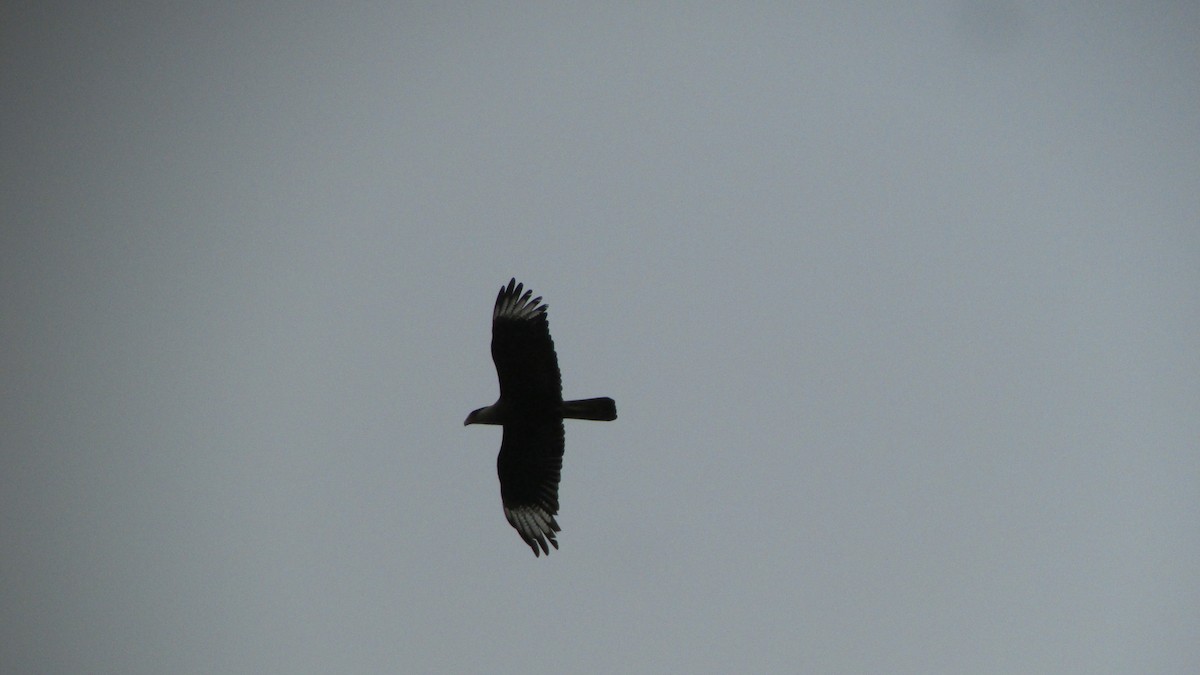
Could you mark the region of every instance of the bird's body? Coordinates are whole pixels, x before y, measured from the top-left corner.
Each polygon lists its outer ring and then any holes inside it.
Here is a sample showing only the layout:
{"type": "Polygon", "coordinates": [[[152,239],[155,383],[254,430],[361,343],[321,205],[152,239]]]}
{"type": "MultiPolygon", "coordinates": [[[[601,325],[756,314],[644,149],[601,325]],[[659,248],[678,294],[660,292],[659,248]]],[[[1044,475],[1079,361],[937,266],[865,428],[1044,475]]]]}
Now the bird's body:
{"type": "Polygon", "coordinates": [[[555,534],[560,528],[554,517],[558,512],[558,491],[564,446],[563,419],[616,420],[615,402],[609,398],[562,401],[561,378],[546,315],[547,307],[513,279],[499,292],[493,312],[492,354],[500,384],[500,397],[494,405],[474,410],[463,423],[503,425],[503,439],[497,462],[503,507],[508,521],[537,555],[558,547],[555,534]]]}

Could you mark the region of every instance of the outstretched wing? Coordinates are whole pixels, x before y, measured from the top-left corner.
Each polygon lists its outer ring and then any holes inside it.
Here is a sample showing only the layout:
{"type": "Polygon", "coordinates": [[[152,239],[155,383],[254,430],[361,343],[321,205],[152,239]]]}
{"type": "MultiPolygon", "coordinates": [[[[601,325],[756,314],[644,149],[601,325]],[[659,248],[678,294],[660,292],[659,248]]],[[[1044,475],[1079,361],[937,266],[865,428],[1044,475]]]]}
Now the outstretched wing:
{"type": "Polygon", "coordinates": [[[558,512],[558,494],[564,446],[564,430],[562,418],[553,416],[535,416],[506,423],[503,428],[503,439],[497,463],[503,505],[506,518],[536,555],[549,552],[548,544],[557,549],[556,533],[560,528],[554,517],[558,512]]]}
{"type": "Polygon", "coordinates": [[[502,443],[497,462],[503,507],[508,521],[537,555],[558,547],[555,534],[560,529],[554,517],[558,511],[558,493],[564,446],[564,431],[560,408],[562,403],[560,371],[549,330],[546,305],[513,279],[498,294],[493,315],[492,353],[499,379],[500,397],[506,409],[502,443]]]}
{"type": "Polygon", "coordinates": [[[562,401],[561,378],[553,343],[549,331],[546,305],[541,304],[542,297],[532,298],[532,291],[524,291],[523,285],[511,279],[507,286],[500,289],[493,312],[493,336],[491,348],[498,375],[501,399],[521,414],[537,411],[541,408],[557,409],[562,401]]]}

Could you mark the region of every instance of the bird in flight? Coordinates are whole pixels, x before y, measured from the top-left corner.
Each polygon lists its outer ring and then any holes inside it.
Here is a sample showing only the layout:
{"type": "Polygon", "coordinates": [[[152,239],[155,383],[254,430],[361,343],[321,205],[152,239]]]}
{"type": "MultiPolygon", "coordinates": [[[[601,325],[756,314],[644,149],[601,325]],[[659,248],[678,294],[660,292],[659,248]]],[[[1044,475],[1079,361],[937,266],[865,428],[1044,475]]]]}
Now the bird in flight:
{"type": "Polygon", "coordinates": [[[472,411],[463,424],[503,425],[503,438],[497,461],[503,508],[508,521],[537,556],[559,547],[555,536],[560,528],[554,517],[558,512],[558,489],[564,451],[564,419],[611,421],[617,418],[615,402],[608,397],[563,401],[561,378],[547,317],[548,306],[513,279],[499,291],[493,311],[491,349],[499,380],[500,395],[495,404],[472,411]]]}

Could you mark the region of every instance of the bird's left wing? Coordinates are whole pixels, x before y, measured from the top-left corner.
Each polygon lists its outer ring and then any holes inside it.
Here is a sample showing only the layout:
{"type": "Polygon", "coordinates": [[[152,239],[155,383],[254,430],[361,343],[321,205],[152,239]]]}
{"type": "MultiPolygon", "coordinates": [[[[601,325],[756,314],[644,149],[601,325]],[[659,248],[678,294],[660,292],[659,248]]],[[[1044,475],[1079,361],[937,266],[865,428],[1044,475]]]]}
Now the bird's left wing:
{"type": "Polygon", "coordinates": [[[546,305],[541,303],[541,297],[532,298],[532,293],[512,278],[507,286],[501,288],[494,307],[493,318],[493,336],[491,349],[498,375],[501,396],[511,404],[522,408],[548,406],[558,407],[561,402],[561,378],[553,343],[549,330],[546,305]]]}

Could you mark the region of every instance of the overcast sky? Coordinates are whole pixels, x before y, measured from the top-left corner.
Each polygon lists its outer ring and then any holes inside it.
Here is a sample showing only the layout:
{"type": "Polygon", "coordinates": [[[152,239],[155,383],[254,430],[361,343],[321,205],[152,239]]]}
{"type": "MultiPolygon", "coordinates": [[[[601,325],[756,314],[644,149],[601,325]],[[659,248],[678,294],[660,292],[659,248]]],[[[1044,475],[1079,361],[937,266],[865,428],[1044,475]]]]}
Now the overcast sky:
{"type": "Polygon", "coordinates": [[[796,9],[808,3],[542,3],[500,8],[484,3],[5,3],[0,12],[0,660],[6,672],[214,673],[563,672],[1200,673],[1200,7],[1194,2],[997,2],[826,3],[835,9],[796,9]],[[513,275],[547,300],[567,397],[613,396],[620,420],[569,423],[561,492],[561,550],[537,560],[502,517],[495,467],[500,429],[461,426],[465,415],[498,395],[488,347],[494,294],[513,275]]]}

